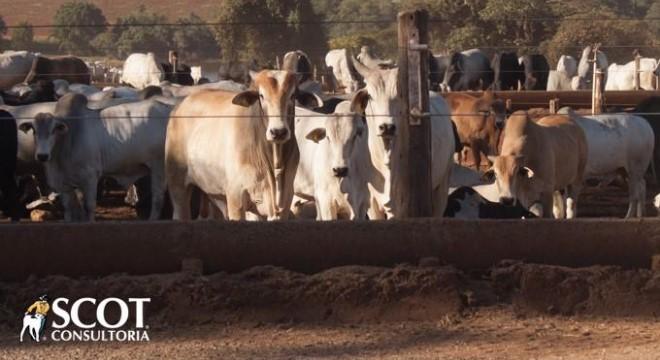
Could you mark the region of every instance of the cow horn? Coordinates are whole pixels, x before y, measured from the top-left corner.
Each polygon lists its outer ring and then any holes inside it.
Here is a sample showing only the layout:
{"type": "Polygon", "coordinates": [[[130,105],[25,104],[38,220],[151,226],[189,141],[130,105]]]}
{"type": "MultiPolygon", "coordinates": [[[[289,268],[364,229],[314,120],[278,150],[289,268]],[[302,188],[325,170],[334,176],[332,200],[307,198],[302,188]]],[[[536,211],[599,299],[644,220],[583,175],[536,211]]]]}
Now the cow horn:
{"type": "Polygon", "coordinates": [[[353,65],[358,73],[365,79],[371,74],[373,70],[366,66],[361,63],[360,61],[355,58],[349,57],[352,59],[353,65]]]}

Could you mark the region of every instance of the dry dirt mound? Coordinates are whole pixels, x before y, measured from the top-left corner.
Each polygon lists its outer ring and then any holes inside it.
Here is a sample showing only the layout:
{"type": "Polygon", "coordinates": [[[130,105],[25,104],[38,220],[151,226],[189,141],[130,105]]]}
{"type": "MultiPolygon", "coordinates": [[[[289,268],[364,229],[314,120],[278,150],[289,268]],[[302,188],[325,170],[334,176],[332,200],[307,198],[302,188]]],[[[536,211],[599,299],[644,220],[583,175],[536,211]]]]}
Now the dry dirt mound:
{"type": "MultiPolygon", "coordinates": [[[[496,305],[512,305],[515,312],[570,315],[641,316],[660,314],[660,275],[644,269],[627,270],[616,267],[594,267],[578,269],[517,263],[505,263],[486,272],[466,274],[449,266],[421,266],[402,265],[392,268],[354,266],[337,268],[311,275],[297,273],[274,267],[257,267],[238,274],[221,273],[205,276],[196,276],[182,273],[146,276],[115,275],[97,279],[87,278],[74,279],[58,276],[39,279],[34,278],[22,283],[0,283],[0,326],[13,330],[19,325],[22,312],[40,293],[47,292],[51,298],[64,297],[75,299],[87,296],[99,299],[109,297],[149,297],[153,300],[146,309],[149,326],[156,328],[173,324],[185,324],[261,322],[357,322],[441,319],[458,316],[475,308],[496,305]]],[[[83,321],[94,320],[92,306],[80,308],[83,321]]],[[[118,314],[109,314],[109,318],[114,321],[118,314]]]]}

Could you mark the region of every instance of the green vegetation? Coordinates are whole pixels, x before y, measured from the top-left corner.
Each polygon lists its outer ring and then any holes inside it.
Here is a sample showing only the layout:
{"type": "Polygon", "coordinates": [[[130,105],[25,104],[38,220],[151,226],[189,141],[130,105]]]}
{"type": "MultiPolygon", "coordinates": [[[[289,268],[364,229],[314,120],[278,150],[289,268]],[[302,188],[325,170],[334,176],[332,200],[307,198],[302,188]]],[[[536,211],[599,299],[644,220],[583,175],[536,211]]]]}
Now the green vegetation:
{"type": "MultiPolygon", "coordinates": [[[[53,30],[52,36],[61,50],[84,54],[108,55],[121,58],[132,52],[153,51],[162,56],[170,49],[176,49],[189,58],[206,59],[219,57],[227,61],[256,61],[261,64],[273,64],[276,57],[289,50],[300,49],[308,53],[313,61],[319,62],[330,48],[350,48],[355,54],[362,45],[370,45],[381,57],[396,57],[396,15],[399,11],[422,7],[428,10],[432,20],[429,26],[433,51],[437,53],[476,47],[504,49],[516,49],[520,53],[544,53],[552,63],[562,54],[578,55],[582,46],[600,41],[610,60],[620,62],[629,60],[636,46],[644,56],[660,57],[654,39],[660,35],[660,0],[578,0],[569,2],[558,0],[249,0],[225,0],[217,2],[215,14],[193,14],[175,20],[142,7],[116,20],[117,26],[107,27],[105,17],[98,7],[85,1],[75,0],[66,3],[55,13],[54,24],[60,26],[53,30]],[[163,26],[159,24],[172,22],[183,26],[163,26]],[[66,27],[71,24],[82,24],[91,26],[66,27]]],[[[32,42],[31,29],[13,29],[11,34],[14,47],[29,47],[32,42]]],[[[0,35],[7,35],[7,28],[0,17],[0,35]]]]}

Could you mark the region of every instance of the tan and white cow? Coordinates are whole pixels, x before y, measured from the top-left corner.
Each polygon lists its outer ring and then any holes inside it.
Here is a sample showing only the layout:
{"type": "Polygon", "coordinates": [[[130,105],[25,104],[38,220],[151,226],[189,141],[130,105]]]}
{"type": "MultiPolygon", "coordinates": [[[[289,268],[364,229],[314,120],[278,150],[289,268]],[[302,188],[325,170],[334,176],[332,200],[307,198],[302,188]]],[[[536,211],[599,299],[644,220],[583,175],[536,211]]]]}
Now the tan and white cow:
{"type": "Polygon", "coordinates": [[[500,203],[512,205],[518,202],[540,217],[551,217],[555,191],[566,191],[566,218],[576,217],[577,198],[581,189],[587,160],[588,147],[584,132],[569,116],[555,115],[545,117],[536,122],[532,121],[524,110],[515,113],[507,120],[501,152],[499,156],[491,157],[494,166],[484,175],[489,178],[495,178],[500,203]]]}
{"type": "Polygon", "coordinates": [[[307,104],[321,101],[312,95],[297,91],[297,77],[290,72],[265,70],[258,73],[250,73],[253,81],[251,89],[240,93],[212,90],[201,91],[190,95],[173,111],[168,127],[165,150],[167,179],[174,212],[174,219],[184,220],[191,219],[190,197],[193,186],[200,188],[217,208],[227,208],[226,217],[231,220],[245,219],[248,212],[269,220],[287,217],[293,195],[293,182],[299,159],[299,151],[296,141],[290,141],[294,131],[294,100],[307,104]]]}

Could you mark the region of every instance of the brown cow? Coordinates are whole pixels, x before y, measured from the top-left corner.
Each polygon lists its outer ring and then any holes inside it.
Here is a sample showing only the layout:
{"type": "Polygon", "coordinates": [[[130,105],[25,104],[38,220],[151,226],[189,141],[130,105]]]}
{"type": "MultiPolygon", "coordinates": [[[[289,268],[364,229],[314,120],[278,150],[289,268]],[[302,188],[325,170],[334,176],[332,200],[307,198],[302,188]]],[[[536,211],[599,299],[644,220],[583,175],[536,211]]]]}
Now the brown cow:
{"type": "Polygon", "coordinates": [[[42,56],[38,56],[34,60],[30,71],[26,77],[25,82],[29,84],[37,82],[39,80],[55,80],[60,79],[65,80],[71,83],[90,84],[91,74],[89,69],[82,59],[72,56],[67,56],[51,58],[47,58],[42,56]]]}
{"type": "Polygon", "coordinates": [[[480,97],[476,97],[468,94],[454,93],[443,94],[452,111],[452,120],[456,126],[457,133],[461,143],[471,149],[475,166],[478,170],[481,163],[481,153],[488,155],[495,155],[497,151],[498,128],[504,123],[505,113],[505,104],[500,100],[495,98],[494,93],[487,91],[480,97]]]}
{"type": "MultiPolygon", "coordinates": [[[[566,218],[576,217],[576,204],[578,195],[582,185],[587,158],[587,141],[583,130],[567,116],[553,115],[545,117],[536,122],[532,121],[526,112],[518,111],[508,118],[503,135],[504,139],[501,154],[491,158],[494,166],[485,174],[485,178],[495,178],[501,204],[513,205],[517,201],[540,217],[550,217],[553,206],[553,195],[555,191],[566,191],[566,218]]],[[[563,205],[563,200],[558,205],[563,205]]]]}

